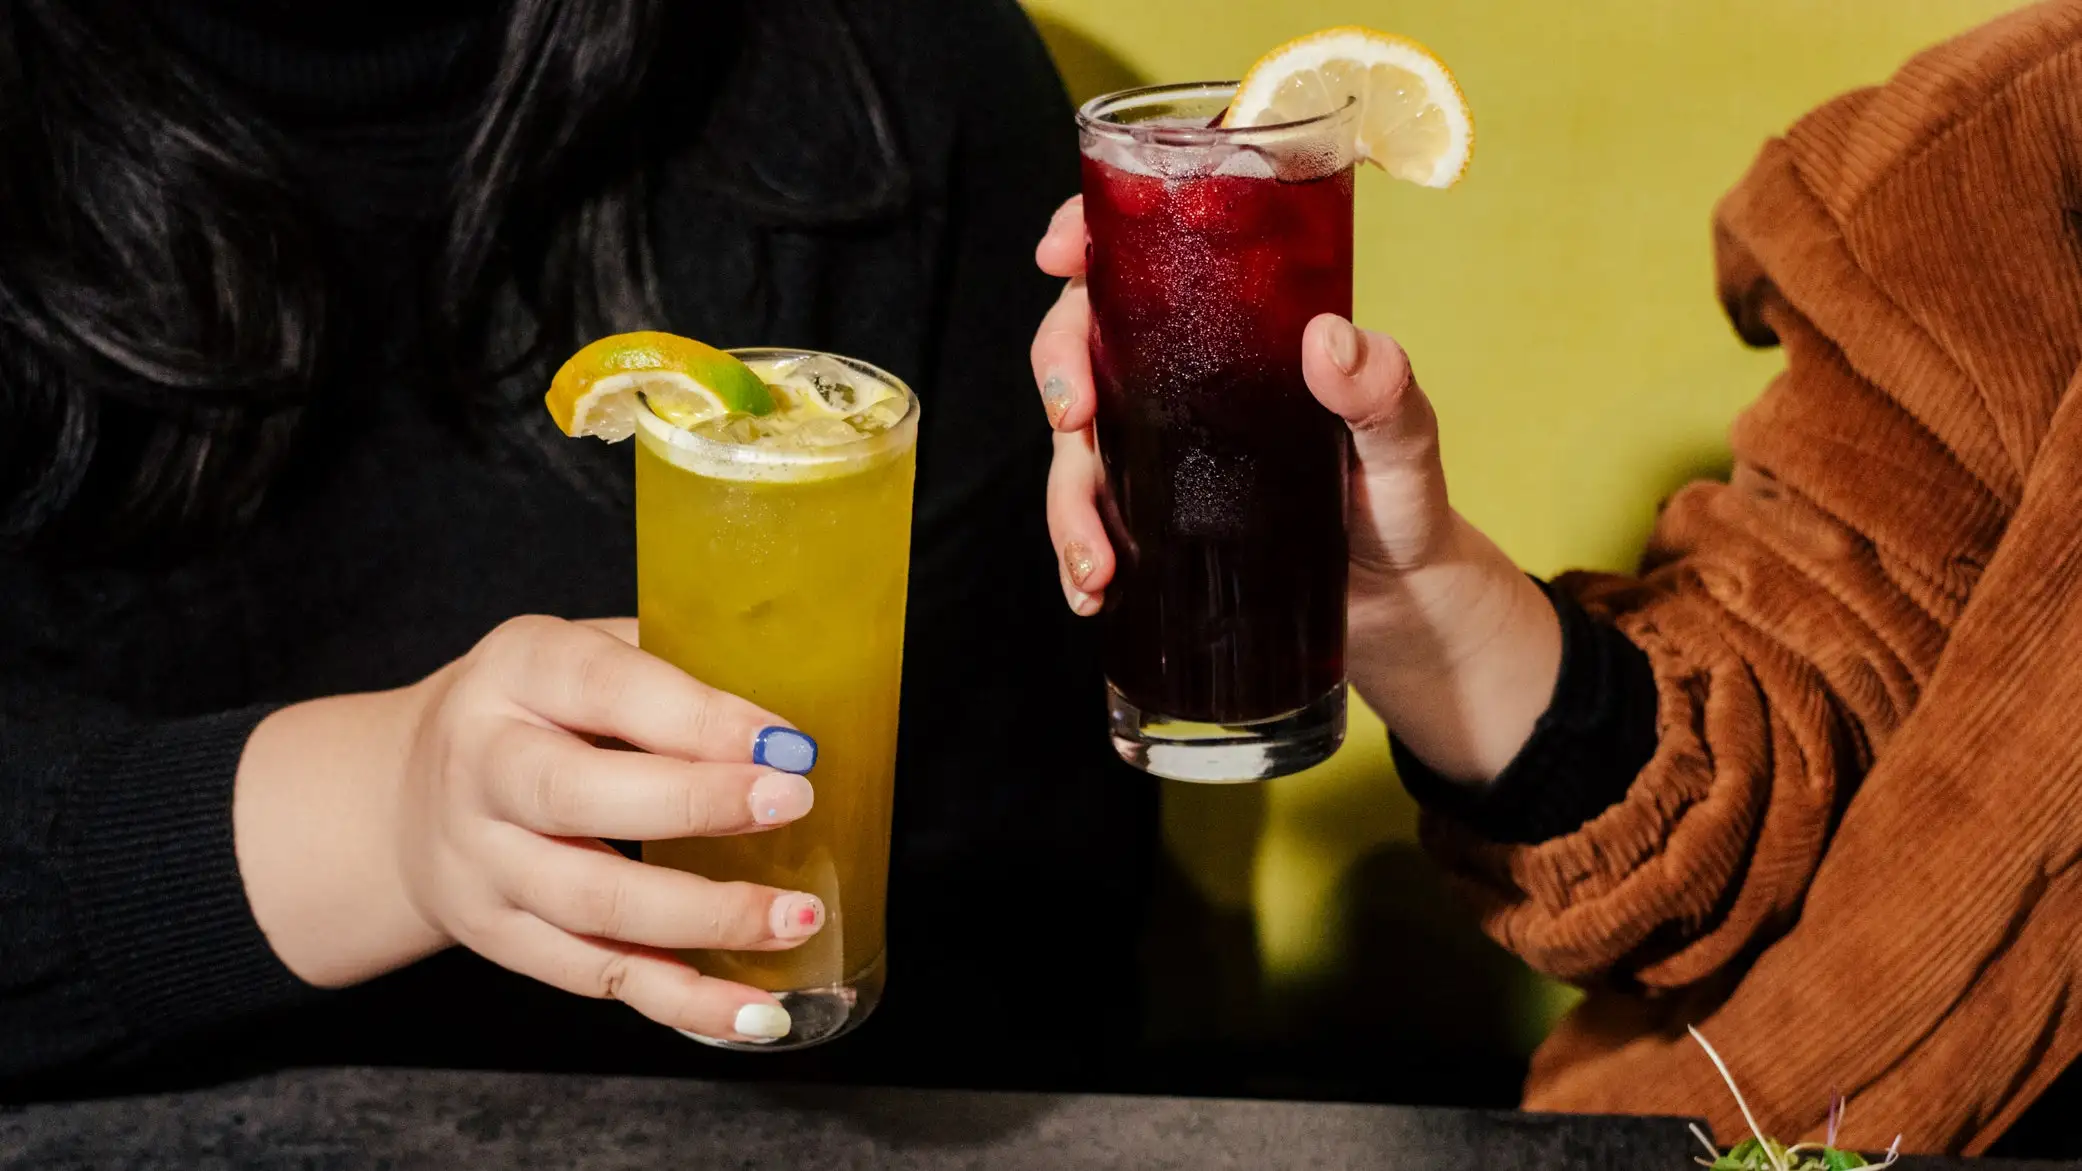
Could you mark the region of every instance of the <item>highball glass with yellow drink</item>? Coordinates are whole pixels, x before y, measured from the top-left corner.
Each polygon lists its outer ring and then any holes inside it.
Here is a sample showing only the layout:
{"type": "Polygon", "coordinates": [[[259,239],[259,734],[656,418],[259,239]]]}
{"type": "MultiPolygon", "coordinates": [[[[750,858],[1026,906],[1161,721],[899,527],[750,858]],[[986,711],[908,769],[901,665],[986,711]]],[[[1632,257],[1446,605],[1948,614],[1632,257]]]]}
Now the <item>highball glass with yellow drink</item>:
{"type": "Polygon", "coordinates": [[[803,350],[733,350],[772,391],[777,409],[763,416],[728,415],[682,426],[645,404],[635,412],[639,614],[641,647],[716,688],[735,693],[793,722],[818,740],[813,811],[792,825],[753,834],[645,843],[643,860],[721,881],[742,880],[817,894],[827,906],[827,926],[797,949],[773,952],[695,951],[685,956],[700,972],[775,992],[792,1017],[793,1031],[762,1049],[804,1047],[837,1037],[871,1013],[883,988],[885,917],[918,404],[901,380],[864,363],[803,350]]]}

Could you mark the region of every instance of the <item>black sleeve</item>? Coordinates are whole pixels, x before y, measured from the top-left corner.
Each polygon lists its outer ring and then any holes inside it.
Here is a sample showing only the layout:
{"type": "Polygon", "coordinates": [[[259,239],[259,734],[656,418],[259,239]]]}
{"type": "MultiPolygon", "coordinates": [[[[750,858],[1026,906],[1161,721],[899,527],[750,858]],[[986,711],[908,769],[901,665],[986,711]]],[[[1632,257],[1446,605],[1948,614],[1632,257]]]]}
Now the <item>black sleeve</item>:
{"type": "Polygon", "coordinates": [[[1537,844],[1575,831],[1620,800],[1653,755],[1657,740],[1657,697],[1655,680],[1646,654],[1614,627],[1596,621],[1569,597],[1541,583],[1560,619],[1563,634],[1561,664],[1553,697],[1517,756],[1491,784],[1478,789],[1444,779],[1391,736],[1391,751],[1403,784],[1424,807],[1451,817],[1498,842],[1537,844]]]}
{"type": "Polygon", "coordinates": [[[1027,354],[1035,330],[1063,284],[1036,269],[1033,252],[1057,206],[1079,188],[1075,115],[1038,35],[1015,0],[860,0],[874,11],[887,71],[907,104],[902,126],[914,149],[931,238],[930,336],[920,364],[921,436],[906,646],[890,946],[912,1002],[994,1017],[988,1045],[970,1037],[909,1041],[895,1068],[960,1067],[1033,1085],[1074,1077],[1107,1048],[1140,1034],[1138,992],[1111,981],[1055,981],[1031,964],[1032,939],[1075,939],[1088,955],[1134,955],[1159,841],[1156,784],[1119,761],[1109,742],[1097,624],[1075,617],[1064,600],[1046,525],[1045,495],[1052,443],[1027,354]],[[1020,930],[945,930],[945,923],[1020,924],[1020,930]],[[1109,1020],[1112,1036],[1097,1039],[1080,1021],[1109,1020]],[[981,986],[976,972],[1000,973],[981,986]]]}
{"type": "Polygon", "coordinates": [[[1064,283],[1037,270],[1033,253],[1058,205],[1078,191],[1079,163],[1073,109],[1036,30],[1015,0],[901,0],[902,20],[911,25],[910,67],[933,108],[951,118],[947,145],[927,186],[943,193],[945,215],[927,379],[932,391],[920,444],[920,490],[914,531],[912,620],[930,624],[906,646],[904,734],[930,728],[943,747],[935,759],[991,762],[987,785],[967,769],[912,774],[921,796],[909,804],[911,831],[941,841],[966,874],[1043,872],[1118,887],[1151,857],[1155,830],[1155,787],[1120,763],[1108,740],[1097,624],[1073,616],[1065,602],[1046,525],[1045,496],[1052,443],[1028,357],[1033,334],[1064,283]],[[975,712],[957,729],[931,713],[975,712]]]}
{"type": "Polygon", "coordinates": [[[48,1086],[47,1076],[151,1056],[166,1043],[299,998],[311,991],[277,960],[251,915],[234,852],[231,801],[237,763],[250,732],[271,708],[259,707],[165,722],[130,719],[105,703],[43,691],[22,674],[0,679],[0,1085],[48,1086]]]}

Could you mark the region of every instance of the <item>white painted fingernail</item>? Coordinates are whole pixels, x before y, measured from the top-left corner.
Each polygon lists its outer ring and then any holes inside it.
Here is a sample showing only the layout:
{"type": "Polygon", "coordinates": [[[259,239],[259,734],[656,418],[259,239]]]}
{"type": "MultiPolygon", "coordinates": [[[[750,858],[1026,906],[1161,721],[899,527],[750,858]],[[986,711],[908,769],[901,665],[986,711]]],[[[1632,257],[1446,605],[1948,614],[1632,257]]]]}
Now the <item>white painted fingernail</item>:
{"type": "Polygon", "coordinates": [[[787,1035],[792,1025],[791,1017],[786,1010],[776,1005],[754,1003],[745,1005],[737,1012],[733,1025],[734,1031],[743,1036],[765,1040],[779,1039],[787,1035]]]}

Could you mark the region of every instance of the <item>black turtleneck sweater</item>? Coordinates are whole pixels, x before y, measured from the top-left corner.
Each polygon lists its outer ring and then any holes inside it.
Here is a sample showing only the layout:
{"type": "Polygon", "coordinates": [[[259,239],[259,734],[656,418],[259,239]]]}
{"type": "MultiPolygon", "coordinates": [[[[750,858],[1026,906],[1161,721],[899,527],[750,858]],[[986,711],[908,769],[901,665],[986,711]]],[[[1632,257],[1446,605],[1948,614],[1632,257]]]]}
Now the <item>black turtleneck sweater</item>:
{"type": "Polygon", "coordinates": [[[855,354],[898,372],[924,399],[892,893],[891,990],[881,1013],[853,1039],[802,1055],[736,1059],[691,1044],[619,1007],[556,994],[456,951],[349,993],[317,995],[278,964],[252,919],[236,867],[230,817],[233,772],[248,733],[274,706],[320,695],[396,686],[424,676],[513,614],[604,615],[634,612],[628,449],[562,440],[535,406],[505,425],[459,434],[441,420],[420,343],[418,289],[504,20],[491,4],[429,0],[408,17],[347,17],[351,5],[287,6],[259,0],[158,0],[139,11],[160,43],[274,127],[324,241],[337,321],[359,355],[310,417],[295,466],[237,542],[164,562],[64,563],[25,554],[0,556],[0,1077],[18,1093],[54,1092],[125,1069],[205,1076],[272,1061],[381,1061],[1018,1083],[1066,1076],[1103,1043],[1134,1035],[1134,943],[1154,829],[1154,789],[1111,757],[1090,633],[1061,606],[1041,513],[1049,439],[1035,408],[1025,346],[1055,291],[1030,260],[1053,207],[1078,184],[1071,113],[1041,46],[1013,0],[820,0],[752,5],[741,43],[661,43],[666,69],[741,61],[721,118],[685,117],[753,145],[757,166],[720,174],[700,133],[654,160],[651,221],[669,329],[723,344],[797,344],[855,354]]]}

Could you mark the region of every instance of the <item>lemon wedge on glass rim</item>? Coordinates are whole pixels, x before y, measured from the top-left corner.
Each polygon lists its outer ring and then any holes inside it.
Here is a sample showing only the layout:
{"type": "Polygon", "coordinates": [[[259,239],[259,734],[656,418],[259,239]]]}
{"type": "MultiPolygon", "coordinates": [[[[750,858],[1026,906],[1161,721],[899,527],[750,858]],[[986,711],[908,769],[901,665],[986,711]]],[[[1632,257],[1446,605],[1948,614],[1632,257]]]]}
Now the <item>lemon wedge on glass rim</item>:
{"type": "Polygon", "coordinates": [[[777,408],[767,385],[737,357],[704,343],[664,332],[641,331],[603,337],[580,349],[556,373],[544,401],[559,428],[568,436],[591,436],[613,443],[629,438],[637,427],[638,395],[661,418],[684,429],[728,415],[765,416],[777,408]]]}
{"type": "Polygon", "coordinates": [[[1451,72],[1437,55],[1410,38],[1356,26],[1325,29],[1287,42],[1261,57],[1244,76],[1221,122],[1224,127],[1270,126],[1318,117],[1357,101],[1356,154],[1399,178],[1431,188],[1451,187],[1464,175],[1474,148],[1473,114],[1451,72]]]}

